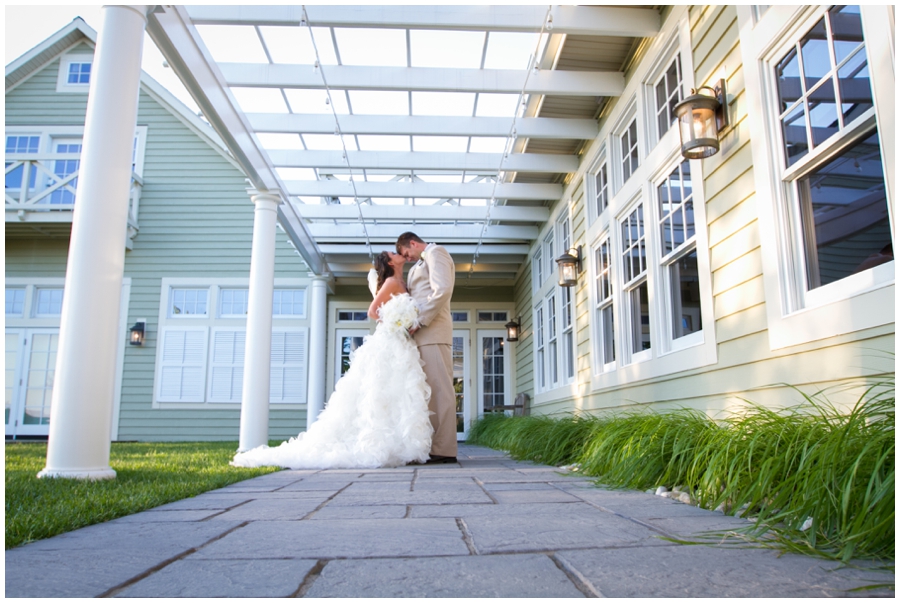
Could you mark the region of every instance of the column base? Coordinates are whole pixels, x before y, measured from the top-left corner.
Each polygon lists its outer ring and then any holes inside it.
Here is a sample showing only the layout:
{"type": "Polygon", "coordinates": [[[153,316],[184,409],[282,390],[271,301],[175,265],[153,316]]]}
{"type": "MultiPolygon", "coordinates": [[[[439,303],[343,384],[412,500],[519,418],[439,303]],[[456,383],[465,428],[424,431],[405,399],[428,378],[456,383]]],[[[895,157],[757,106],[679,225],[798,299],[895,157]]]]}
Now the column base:
{"type": "Polygon", "coordinates": [[[116,475],[115,471],[108,467],[106,468],[75,470],[77,469],[65,470],[44,469],[37,474],[37,478],[53,478],[76,479],[89,480],[94,481],[98,480],[115,479],[116,475]]]}

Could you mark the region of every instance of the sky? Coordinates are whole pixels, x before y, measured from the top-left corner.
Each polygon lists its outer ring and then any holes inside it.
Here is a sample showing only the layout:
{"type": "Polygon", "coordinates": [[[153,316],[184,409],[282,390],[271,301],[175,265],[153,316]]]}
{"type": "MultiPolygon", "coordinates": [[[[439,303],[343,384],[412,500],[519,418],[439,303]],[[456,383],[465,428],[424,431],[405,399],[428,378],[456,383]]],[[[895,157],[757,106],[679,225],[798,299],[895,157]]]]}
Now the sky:
{"type": "MultiPolygon", "coordinates": [[[[4,5],[5,27],[5,51],[4,64],[7,65],[79,16],[91,27],[99,33],[102,25],[102,5],[80,5],[58,6],[34,5],[4,5]]],[[[143,70],[165,87],[196,113],[199,109],[172,70],[164,67],[164,59],[150,38],[145,34],[142,63],[143,70]]]]}

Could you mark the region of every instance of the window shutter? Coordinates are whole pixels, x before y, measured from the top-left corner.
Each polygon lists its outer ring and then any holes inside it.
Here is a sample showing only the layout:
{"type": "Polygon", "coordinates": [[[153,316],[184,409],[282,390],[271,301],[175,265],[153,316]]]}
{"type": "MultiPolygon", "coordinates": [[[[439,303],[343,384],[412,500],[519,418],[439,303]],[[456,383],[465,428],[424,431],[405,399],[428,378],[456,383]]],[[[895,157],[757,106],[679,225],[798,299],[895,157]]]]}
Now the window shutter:
{"type": "Polygon", "coordinates": [[[161,355],[159,365],[160,374],[157,400],[161,402],[204,402],[207,347],[208,343],[208,330],[205,326],[195,328],[167,328],[163,330],[161,355]]]}
{"type": "Polygon", "coordinates": [[[212,332],[212,350],[210,359],[209,402],[241,402],[246,330],[231,330],[217,329],[212,332]]]}
{"type": "Polygon", "coordinates": [[[273,331],[272,338],[270,377],[270,403],[306,403],[307,377],[307,361],[308,329],[273,331]]]}

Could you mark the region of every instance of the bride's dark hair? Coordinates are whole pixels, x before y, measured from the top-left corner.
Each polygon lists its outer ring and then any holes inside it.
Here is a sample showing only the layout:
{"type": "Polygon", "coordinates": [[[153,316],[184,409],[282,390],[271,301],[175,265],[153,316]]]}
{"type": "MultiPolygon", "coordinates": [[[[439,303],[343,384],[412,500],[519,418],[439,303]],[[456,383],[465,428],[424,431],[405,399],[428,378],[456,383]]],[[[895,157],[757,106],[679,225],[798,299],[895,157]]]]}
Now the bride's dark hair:
{"type": "Polygon", "coordinates": [[[391,264],[391,258],[389,252],[383,250],[374,260],[374,266],[378,277],[377,286],[377,290],[380,290],[386,279],[394,275],[395,274],[393,266],[391,264]]]}

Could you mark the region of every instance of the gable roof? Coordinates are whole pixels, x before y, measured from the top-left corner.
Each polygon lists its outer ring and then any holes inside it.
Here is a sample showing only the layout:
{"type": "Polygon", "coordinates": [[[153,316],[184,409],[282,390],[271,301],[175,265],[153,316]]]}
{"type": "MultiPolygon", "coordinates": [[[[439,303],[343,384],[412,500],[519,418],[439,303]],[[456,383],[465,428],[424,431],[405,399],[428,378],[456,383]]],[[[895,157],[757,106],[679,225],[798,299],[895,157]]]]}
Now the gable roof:
{"type": "MultiPolygon", "coordinates": [[[[85,43],[93,49],[96,45],[97,32],[79,17],[77,17],[68,24],[10,63],[6,66],[6,94],[55,59],[80,43],[85,43]]],[[[209,143],[221,154],[240,170],[229,150],[211,126],[195,114],[167,89],[145,72],[141,71],[141,88],[198,135],[209,143]]]]}

